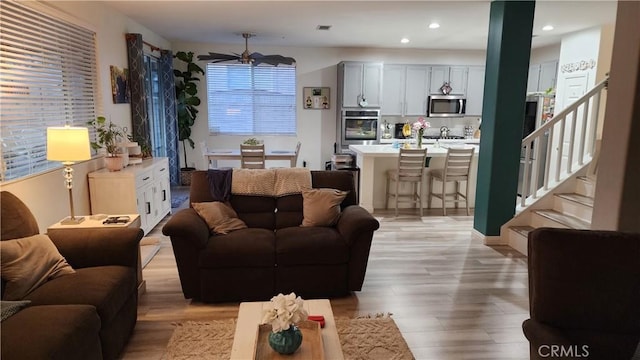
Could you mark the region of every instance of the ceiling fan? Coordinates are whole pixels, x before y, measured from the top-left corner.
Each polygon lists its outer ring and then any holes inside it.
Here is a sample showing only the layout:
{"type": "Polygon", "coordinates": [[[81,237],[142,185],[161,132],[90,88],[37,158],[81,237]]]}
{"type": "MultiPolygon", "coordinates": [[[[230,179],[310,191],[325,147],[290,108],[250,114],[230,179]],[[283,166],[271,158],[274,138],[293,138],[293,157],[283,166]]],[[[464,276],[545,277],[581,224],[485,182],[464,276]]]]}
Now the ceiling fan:
{"type": "Polygon", "coordinates": [[[286,57],[279,55],[264,55],[257,52],[249,53],[248,48],[248,39],[256,35],[249,33],[242,33],[242,35],[245,40],[245,51],[241,54],[233,53],[233,55],[228,54],[212,53],[210,51],[208,55],[199,55],[196,57],[200,60],[209,60],[214,63],[229,61],[237,61],[246,64],[251,64],[256,66],[262,63],[278,66],[280,64],[284,64],[291,65],[295,63],[295,59],[291,57],[286,57]]]}

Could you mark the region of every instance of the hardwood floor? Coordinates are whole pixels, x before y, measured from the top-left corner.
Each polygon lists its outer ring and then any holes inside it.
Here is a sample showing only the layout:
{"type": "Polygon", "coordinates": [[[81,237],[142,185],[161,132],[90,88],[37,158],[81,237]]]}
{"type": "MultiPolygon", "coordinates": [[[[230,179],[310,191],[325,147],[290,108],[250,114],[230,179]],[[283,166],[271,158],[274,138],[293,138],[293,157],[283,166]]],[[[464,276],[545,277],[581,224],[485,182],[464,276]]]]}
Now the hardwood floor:
{"type": "MultiPolygon", "coordinates": [[[[528,343],[523,334],[521,325],[528,315],[527,265],[525,257],[509,247],[489,247],[471,239],[473,217],[463,216],[464,210],[450,210],[453,215],[441,217],[441,210],[425,210],[426,216],[405,215],[394,218],[392,211],[374,213],[382,227],[375,233],[363,289],[347,297],[330,300],[335,316],[351,316],[390,311],[416,359],[528,359],[528,343]]],[[[213,305],[192,302],[183,298],[170,240],[161,234],[162,223],[151,233],[162,238],[162,249],[142,272],[147,284],[147,293],[141,297],[136,328],[134,334],[123,355],[123,359],[161,359],[173,331],[173,323],[188,320],[205,320],[237,317],[239,303],[217,304],[213,305]]]]}

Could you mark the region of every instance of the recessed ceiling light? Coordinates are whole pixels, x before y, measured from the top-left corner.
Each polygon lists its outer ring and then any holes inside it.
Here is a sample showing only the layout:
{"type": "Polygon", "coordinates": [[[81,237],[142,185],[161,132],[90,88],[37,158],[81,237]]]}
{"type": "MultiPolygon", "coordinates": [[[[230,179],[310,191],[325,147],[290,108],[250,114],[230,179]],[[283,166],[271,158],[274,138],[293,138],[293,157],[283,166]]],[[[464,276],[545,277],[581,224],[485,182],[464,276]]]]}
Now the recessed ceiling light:
{"type": "Polygon", "coordinates": [[[428,28],[429,27],[431,29],[436,29],[440,27],[440,24],[438,23],[434,23],[436,22],[429,24],[428,28]]]}
{"type": "Polygon", "coordinates": [[[403,38],[399,41],[404,44],[405,44],[410,42],[411,41],[407,38],[403,38]]]}
{"type": "Polygon", "coordinates": [[[547,25],[543,27],[542,30],[545,31],[550,31],[554,29],[555,28],[551,25],[547,25]]]}

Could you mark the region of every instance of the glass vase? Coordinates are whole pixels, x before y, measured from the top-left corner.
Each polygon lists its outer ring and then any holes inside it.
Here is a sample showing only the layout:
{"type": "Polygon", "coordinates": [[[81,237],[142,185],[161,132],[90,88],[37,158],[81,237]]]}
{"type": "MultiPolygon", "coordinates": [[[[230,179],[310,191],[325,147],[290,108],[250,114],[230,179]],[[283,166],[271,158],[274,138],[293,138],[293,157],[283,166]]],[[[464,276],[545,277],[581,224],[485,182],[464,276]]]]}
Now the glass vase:
{"type": "Polygon", "coordinates": [[[420,149],[422,146],[424,130],[423,129],[419,129],[421,130],[416,131],[416,148],[420,149]]]}
{"type": "Polygon", "coordinates": [[[273,350],[281,354],[291,354],[295,352],[300,346],[302,342],[302,333],[298,327],[292,324],[287,330],[283,330],[278,332],[270,332],[268,338],[269,344],[273,350]]]}

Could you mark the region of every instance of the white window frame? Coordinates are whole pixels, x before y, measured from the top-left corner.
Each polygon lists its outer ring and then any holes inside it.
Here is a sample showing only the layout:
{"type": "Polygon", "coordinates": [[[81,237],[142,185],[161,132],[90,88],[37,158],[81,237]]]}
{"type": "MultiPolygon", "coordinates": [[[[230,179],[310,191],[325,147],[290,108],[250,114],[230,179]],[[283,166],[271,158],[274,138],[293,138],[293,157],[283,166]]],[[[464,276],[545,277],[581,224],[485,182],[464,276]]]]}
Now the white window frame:
{"type": "Polygon", "coordinates": [[[0,6],[0,20],[2,27],[0,38],[0,141],[0,181],[11,181],[21,179],[60,167],[60,163],[46,160],[46,127],[68,124],[87,127],[87,122],[96,119],[98,91],[96,43],[96,35],[94,30],[70,21],[69,16],[58,15],[56,11],[37,4],[33,6],[13,1],[1,1],[0,6]]]}
{"type": "Polygon", "coordinates": [[[208,118],[208,126],[210,135],[276,136],[295,136],[297,132],[296,105],[296,66],[254,66],[247,64],[230,64],[208,63],[206,68],[208,118]],[[242,72],[246,72],[246,77],[242,77],[242,72]]]}

